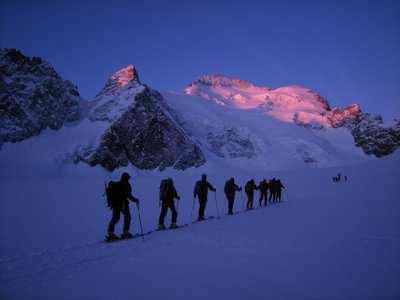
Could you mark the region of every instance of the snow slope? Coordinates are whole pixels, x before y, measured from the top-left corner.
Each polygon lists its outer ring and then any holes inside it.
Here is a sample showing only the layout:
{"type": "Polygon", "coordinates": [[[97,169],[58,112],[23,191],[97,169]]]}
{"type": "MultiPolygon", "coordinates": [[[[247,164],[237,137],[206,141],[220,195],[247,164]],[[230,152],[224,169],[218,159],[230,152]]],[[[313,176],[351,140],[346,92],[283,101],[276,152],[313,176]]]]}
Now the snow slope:
{"type": "MultiPolygon", "coordinates": [[[[182,198],[179,207],[178,224],[188,223],[191,214],[193,184],[204,170],[208,173],[210,182],[217,188],[216,199],[211,193],[205,215],[216,215],[226,211],[226,207],[222,191],[224,181],[232,175],[242,187],[247,180],[277,177],[282,179],[286,189],[282,203],[232,216],[226,216],[173,231],[151,233],[144,241],[137,239],[108,244],[102,242],[110,214],[101,196],[103,184],[102,179],[118,177],[122,170],[106,176],[101,169],[84,167],[72,175],[7,180],[2,161],[0,214],[0,299],[268,299],[398,299],[400,295],[400,218],[399,166],[400,156],[398,152],[391,156],[363,164],[342,167],[261,172],[246,172],[223,165],[213,168],[209,166],[185,171],[141,172],[128,168],[132,176],[133,194],[141,199],[140,210],[145,232],[155,227],[159,212],[157,197],[159,179],[170,176],[174,178],[177,189],[182,198]],[[331,178],[339,172],[348,176],[348,182],[334,183],[331,178]]],[[[130,206],[133,214],[132,231],[139,232],[138,214],[134,204],[130,206]]],[[[243,203],[238,193],[234,210],[242,211],[243,203]]],[[[198,207],[196,203],[194,217],[198,207]]]]}
{"type": "Polygon", "coordinates": [[[360,148],[355,147],[351,134],[345,128],[327,128],[323,130],[314,130],[304,127],[298,126],[293,122],[283,122],[265,114],[265,110],[251,109],[232,109],[206,100],[202,97],[175,93],[163,93],[164,97],[170,105],[188,124],[193,135],[206,154],[208,164],[217,159],[218,163],[253,171],[278,170],[294,168],[335,166],[351,163],[363,162],[372,158],[364,154],[360,148]],[[227,132],[233,133],[229,136],[227,132]]]}

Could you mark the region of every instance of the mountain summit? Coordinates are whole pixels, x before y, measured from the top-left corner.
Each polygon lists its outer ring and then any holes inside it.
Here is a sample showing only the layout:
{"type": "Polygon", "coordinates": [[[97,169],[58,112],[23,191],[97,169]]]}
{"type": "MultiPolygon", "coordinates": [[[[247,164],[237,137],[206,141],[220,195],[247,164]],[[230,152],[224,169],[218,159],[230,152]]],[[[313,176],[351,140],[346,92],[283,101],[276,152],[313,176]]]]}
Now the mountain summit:
{"type": "Polygon", "coordinates": [[[284,123],[290,123],[310,129],[318,130],[343,127],[349,130],[353,136],[355,145],[362,148],[368,155],[373,154],[380,157],[391,153],[400,147],[399,121],[392,127],[383,127],[382,116],[373,116],[362,112],[359,104],[353,104],[343,109],[337,108],[331,109],[329,102],[316,92],[299,86],[290,86],[273,89],[266,87],[258,87],[244,80],[231,78],[218,74],[213,74],[200,77],[190,84],[183,92],[188,95],[196,96],[227,108],[238,110],[248,110],[256,112],[284,123]]]}
{"type": "Polygon", "coordinates": [[[102,95],[108,94],[112,94],[116,92],[120,89],[129,89],[133,87],[136,87],[141,85],[137,71],[133,65],[129,65],[114,73],[112,76],[110,76],[107,82],[103,88],[96,97],[96,98],[102,95]]]}
{"type": "Polygon", "coordinates": [[[111,76],[111,79],[115,81],[118,87],[121,88],[123,87],[130,82],[134,80],[135,80],[139,83],[140,83],[137,72],[133,65],[130,65],[118,71],[111,76]]]}
{"type": "Polygon", "coordinates": [[[86,162],[93,166],[99,165],[111,171],[131,164],[137,168],[150,170],[157,169],[163,170],[168,167],[183,170],[193,166],[200,166],[206,162],[200,148],[190,139],[190,133],[185,130],[187,126],[168,105],[160,93],[140,83],[136,69],[131,65],[118,71],[111,76],[102,90],[90,104],[88,119],[92,122],[92,126],[98,126],[104,128],[99,139],[83,149],[77,149],[74,160],[86,162]]]}

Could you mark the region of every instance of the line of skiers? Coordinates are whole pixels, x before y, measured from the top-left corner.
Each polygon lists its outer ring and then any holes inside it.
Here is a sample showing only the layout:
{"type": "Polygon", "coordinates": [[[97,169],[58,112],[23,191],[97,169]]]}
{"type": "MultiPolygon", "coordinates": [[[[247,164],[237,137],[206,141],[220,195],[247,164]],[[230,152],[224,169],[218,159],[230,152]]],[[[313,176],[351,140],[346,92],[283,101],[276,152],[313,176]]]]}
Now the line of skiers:
{"type": "MultiPolygon", "coordinates": [[[[123,173],[119,182],[110,181],[105,192],[108,206],[112,211],[112,217],[109,223],[107,240],[120,239],[114,233],[115,225],[119,222],[121,212],[124,216],[123,231],[121,235],[122,238],[129,238],[133,236],[129,231],[131,219],[131,215],[129,207],[129,200],[137,204],[139,215],[139,200],[131,195],[132,189],[129,181],[131,177],[128,173],[123,173]]],[[[257,187],[253,178],[246,183],[245,190],[247,197],[246,209],[249,210],[253,209],[254,190],[260,190],[260,195],[259,204],[261,208],[263,200],[266,207],[268,203],[275,203],[281,201],[281,191],[284,187],[279,179],[274,178],[268,181],[264,178],[257,187]],[[269,200],[267,196],[268,189],[270,191],[269,200]]],[[[177,228],[176,224],[178,215],[174,200],[175,199],[181,200],[174,185],[172,178],[161,180],[159,195],[161,210],[158,221],[158,230],[166,229],[164,222],[168,209],[171,209],[172,219],[170,228],[177,228]]],[[[201,180],[196,182],[193,190],[194,200],[197,196],[199,202],[198,217],[198,221],[204,220],[204,214],[208,198],[208,191],[216,192],[216,190],[207,180],[207,174],[202,174],[201,180]]],[[[242,188],[235,184],[234,178],[230,178],[224,185],[224,190],[228,203],[228,215],[232,215],[234,203],[235,195],[237,191],[242,191],[242,188]]],[[[194,206],[193,201],[192,214],[194,206]]],[[[177,202],[178,207],[180,202],[177,202]]]]}
{"type": "Polygon", "coordinates": [[[348,178],[345,174],[344,176],[340,173],[339,173],[335,176],[333,176],[333,181],[336,182],[340,182],[343,177],[344,181],[347,181],[348,178]]]}

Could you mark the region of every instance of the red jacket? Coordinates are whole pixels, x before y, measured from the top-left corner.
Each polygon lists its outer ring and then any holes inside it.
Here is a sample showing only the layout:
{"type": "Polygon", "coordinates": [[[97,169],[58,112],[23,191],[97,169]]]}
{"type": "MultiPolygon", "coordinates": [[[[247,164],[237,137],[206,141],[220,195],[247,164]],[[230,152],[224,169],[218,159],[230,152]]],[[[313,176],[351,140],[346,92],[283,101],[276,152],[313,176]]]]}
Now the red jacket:
{"type": "Polygon", "coordinates": [[[174,203],[174,198],[178,199],[179,201],[180,197],[178,195],[176,190],[174,186],[172,186],[167,195],[162,201],[162,205],[165,206],[173,205],[174,203]]]}

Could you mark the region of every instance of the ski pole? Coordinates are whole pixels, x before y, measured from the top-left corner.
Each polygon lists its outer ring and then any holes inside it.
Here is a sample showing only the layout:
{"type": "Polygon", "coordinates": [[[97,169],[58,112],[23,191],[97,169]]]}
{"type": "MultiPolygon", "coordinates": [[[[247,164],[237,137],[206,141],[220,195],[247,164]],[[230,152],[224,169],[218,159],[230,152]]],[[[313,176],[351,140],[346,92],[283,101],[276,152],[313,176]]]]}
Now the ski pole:
{"type": "Polygon", "coordinates": [[[289,196],[286,190],[285,188],[284,190],[286,195],[288,199],[289,202],[290,200],[289,196]]]}
{"type": "Polygon", "coordinates": [[[137,207],[139,219],[141,229],[141,233],[143,242],[145,242],[143,230],[142,224],[140,211],[139,207],[139,203],[137,203],[137,207]]]}
{"type": "Polygon", "coordinates": [[[193,201],[192,208],[189,221],[188,223],[190,224],[192,220],[193,211],[194,211],[195,202],[195,198],[194,196],[193,201]]]}
{"type": "Polygon", "coordinates": [[[219,219],[220,218],[219,215],[218,203],[217,200],[216,193],[214,190],[214,195],[216,204],[217,212],[217,218],[219,219]]]}
{"type": "Polygon", "coordinates": [[[242,212],[244,212],[244,207],[243,194],[242,190],[241,189],[241,194],[242,208],[242,212]]]}

